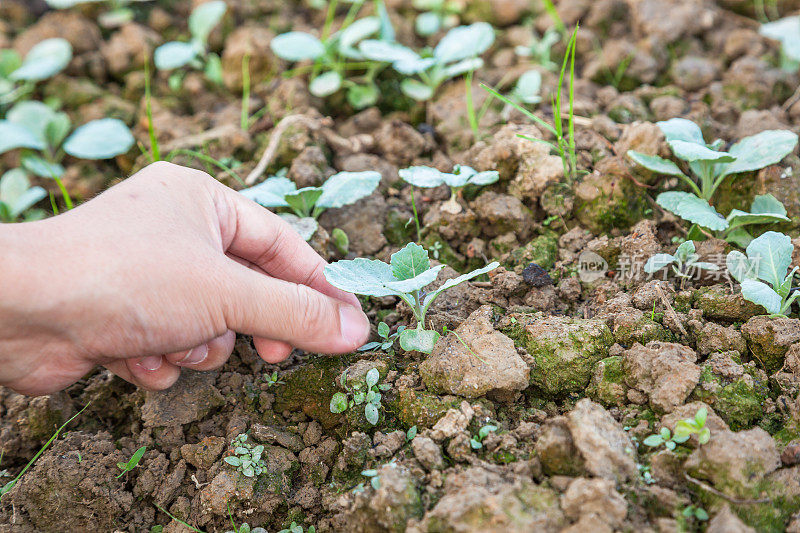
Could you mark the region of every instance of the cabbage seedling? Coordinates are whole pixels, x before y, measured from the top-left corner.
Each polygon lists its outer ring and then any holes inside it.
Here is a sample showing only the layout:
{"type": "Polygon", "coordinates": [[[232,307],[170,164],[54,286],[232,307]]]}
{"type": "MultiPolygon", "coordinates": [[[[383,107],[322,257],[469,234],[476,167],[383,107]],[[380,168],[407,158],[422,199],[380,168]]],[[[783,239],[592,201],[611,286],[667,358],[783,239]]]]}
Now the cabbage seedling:
{"type": "Polygon", "coordinates": [[[69,42],[61,38],[53,38],[44,40],[33,46],[23,60],[14,50],[8,49],[0,50],[0,106],[11,104],[32,92],[35,83],[49,78],[62,71],[72,59],[73,51],[69,42]]]}
{"type": "Polygon", "coordinates": [[[6,172],[0,179],[0,221],[8,223],[16,221],[20,216],[24,216],[25,221],[37,220],[44,217],[44,211],[39,209],[30,210],[35,204],[47,196],[47,192],[40,186],[31,187],[27,174],[21,169],[13,169],[6,172]]]}
{"type": "Polygon", "coordinates": [[[543,34],[541,38],[534,32],[530,46],[517,46],[515,49],[516,54],[522,57],[529,57],[535,63],[549,70],[558,70],[558,65],[551,60],[551,47],[561,40],[561,36],[558,30],[550,28],[543,34]]]}
{"type": "Polygon", "coordinates": [[[781,68],[789,72],[796,72],[800,67],[800,15],[795,15],[764,24],[759,28],[759,33],[769,38],[779,41],[781,44],[781,68]]]}
{"type": "Polygon", "coordinates": [[[689,177],[673,162],[658,156],[645,154],[631,150],[627,155],[634,162],[656,173],[678,177],[688,185],[692,192],[670,191],[659,194],[656,200],[660,206],[686,220],[714,231],[722,231],[729,228],[730,223],[709,204],[716,190],[727,177],[739,173],[754,171],[779,162],[794,149],[798,141],[798,136],[789,130],[768,130],[743,139],[731,146],[728,151],[720,151],[724,141],[717,140],[710,144],[705,143],[701,130],[695,123],[685,119],[674,118],[656,123],[664,134],[675,157],[686,162],[694,177],[689,177]]]}
{"type": "Polygon", "coordinates": [[[494,42],[495,36],[491,25],[482,21],[466,26],[461,26],[451,29],[441,40],[433,50],[427,49],[420,54],[398,43],[368,39],[359,43],[359,49],[365,58],[375,61],[390,63],[397,72],[406,77],[401,83],[401,89],[406,96],[418,101],[426,101],[433,97],[439,86],[446,81],[465,73],[477,70],[485,64],[480,57],[494,42]]]}
{"type": "Polygon", "coordinates": [[[665,267],[672,265],[672,269],[675,275],[681,278],[681,289],[684,289],[685,281],[691,277],[695,269],[701,270],[714,271],[719,270],[719,266],[713,263],[703,262],[698,261],[699,255],[697,254],[694,242],[690,240],[683,243],[678,247],[674,255],[665,253],[657,254],[649,258],[644,267],[645,272],[652,274],[665,267]]]}
{"type": "Polygon", "coordinates": [[[371,194],[377,187],[382,176],[377,171],[347,172],[342,171],[332,176],[320,187],[305,187],[298,190],[294,182],[282,175],[274,176],[253,187],[239,191],[244,195],[265,207],[280,208],[287,208],[294,212],[285,217],[306,240],[310,239],[318,227],[317,219],[324,210],[330,208],[339,208],[353,203],[371,194]]]}
{"type": "MultiPolygon", "coordinates": [[[[194,9],[190,15],[188,22],[191,38],[190,42],[171,41],[159,46],[154,52],[154,63],[159,70],[169,71],[188,66],[203,71],[208,80],[218,84],[222,84],[222,67],[220,57],[216,54],[208,51],[208,38],[213,28],[219,24],[227,9],[226,3],[222,0],[215,0],[200,5],[194,9]]],[[[182,81],[182,73],[177,73],[170,77],[170,85],[173,90],[178,90],[182,81]]]]}
{"type": "Polygon", "coordinates": [[[764,307],[769,314],[785,316],[800,292],[792,289],[793,280],[798,267],[793,268],[788,274],[794,248],[789,237],[780,233],[770,231],[754,239],[746,248],[746,254],[738,251],[731,251],[726,258],[727,268],[732,277],[741,284],[742,295],[748,300],[764,307]]]}
{"type": "Polygon", "coordinates": [[[433,35],[443,29],[449,29],[456,26],[459,22],[459,16],[463,10],[463,6],[458,2],[451,0],[413,0],[412,4],[414,8],[423,12],[418,15],[415,20],[415,30],[420,36],[427,37],[433,35]]]}
{"type": "Polygon", "coordinates": [[[18,103],[8,112],[5,120],[0,120],[0,154],[15,149],[24,149],[21,159],[22,166],[28,171],[42,178],[59,178],[65,173],[61,161],[65,154],[81,159],[97,160],[108,159],[128,152],[136,141],[127,126],[121,120],[109,118],[93,120],[77,128],[70,134],[72,126],[70,119],[65,113],[56,111],[43,103],[36,101],[24,101],[18,103]]]}
{"type": "Polygon", "coordinates": [[[451,173],[446,173],[427,166],[415,166],[400,170],[399,175],[403,180],[414,186],[422,188],[435,188],[445,184],[451,188],[451,198],[442,205],[441,209],[446,212],[454,214],[461,212],[462,208],[457,199],[464,187],[468,185],[484,186],[497,182],[500,174],[496,171],[479,172],[468,166],[456,165],[451,173]]]}
{"type": "Polygon", "coordinates": [[[362,258],[334,262],[325,267],[324,274],[328,282],[335,287],[351,293],[377,297],[388,296],[398,296],[411,308],[417,323],[415,329],[404,329],[399,337],[401,347],[408,352],[414,350],[430,354],[434,345],[440,336],[438,332],[425,329],[425,319],[430,306],[438,295],[448,289],[498,267],[500,263],[494,262],[482,268],[446,281],[437,289],[429,293],[424,292],[425,287],[435,281],[443,265],[431,267],[427,251],[421,245],[410,243],[391,256],[390,265],[381,261],[362,258]]]}
{"type": "Polygon", "coordinates": [[[287,61],[296,62],[309,60],[314,62],[313,74],[309,86],[309,92],[318,97],[327,97],[347,86],[347,100],[357,109],[369,107],[378,101],[380,93],[374,79],[384,66],[379,63],[367,64],[365,75],[357,82],[346,79],[346,72],[354,61],[363,62],[366,58],[356,47],[361,41],[382,31],[385,23],[378,17],[365,17],[354,22],[338,32],[322,40],[307,32],[293,31],[279,35],[271,41],[270,46],[275,55],[287,61]]]}

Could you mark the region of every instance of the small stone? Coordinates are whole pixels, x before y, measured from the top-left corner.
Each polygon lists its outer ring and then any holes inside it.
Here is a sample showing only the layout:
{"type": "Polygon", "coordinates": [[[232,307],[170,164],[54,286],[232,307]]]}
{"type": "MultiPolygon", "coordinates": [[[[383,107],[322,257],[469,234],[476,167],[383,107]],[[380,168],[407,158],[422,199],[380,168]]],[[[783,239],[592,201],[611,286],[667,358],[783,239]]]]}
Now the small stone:
{"type": "Polygon", "coordinates": [[[741,331],[747,341],[748,347],[764,366],[768,373],[776,372],[783,366],[784,358],[791,345],[800,341],[800,320],[783,317],[757,316],[752,318],[742,325],[741,331]]]}
{"type": "Polygon", "coordinates": [[[785,447],[781,453],[781,460],[784,465],[789,466],[800,464],[800,440],[794,440],[785,447]]]}
{"type": "Polygon", "coordinates": [[[201,470],[209,469],[217,460],[227,445],[226,438],[215,436],[209,436],[195,444],[185,444],[180,448],[181,455],[188,463],[201,470]]]}
{"type": "Polygon", "coordinates": [[[271,426],[259,424],[254,424],[251,429],[251,434],[253,438],[260,442],[278,445],[297,453],[306,447],[300,435],[287,431],[280,427],[276,426],[271,426]]]}
{"type": "Polygon", "coordinates": [[[697,384],[700,377],[700,368],[694,364],[697,358],[696,353],[691,348],[675,343],[651,342],[644,346],[637,344],[623,353],[622,365],[627,385],[648,395],[650,406],[661,412],[670,412],[678,406],[683,404],[697,384]]]}
{"type": "Polygon", "coordinates": [[[523,269],[521,275],[524,281],[533,287],[543,287],[549,285],[553,285],[553,281],[547,272],[547,271],[535,263],[531,263],[523,269]]]}
{"type": "Polygon", "coordinates": [[[574,520],[578,519],[586,515],[594,514],[604,523],[612,528],[618,528],[627,515],[627,502],[615,489],[614,482],[602,478],[589,479],[580,477],[574,480],[561,498],[561,507],[567,517],[574,520]]]}
{"type": "Polygon", "coordinates": [[[418,435],[411,441],[411,446],[415,456],[420,463],[428,470],[440,469],[444,466],[444,462],[440,447],[431,439],[424,436],[418,435]]]}
{"type": "Polygon", "coordinates": [[[163,391],[149,391],[145,393],[145,401],[141,408],[144,427],[177,426],[201,420],[212,410],[225,404],[225,399],[215,386],[218,372],[184,372],[173,386],[163,391]]]}
{"type": "Polygon", "coordinates": [[[471,419],[459,410],[450,408],[447,412],[431,429],[430,435],[433,440],[440,442],[446,439],[451,438],[466,430],[471,419]]]}
{"type": "Polygon", "coordinates": [[[741,519],[732,512],[729,505],[725,504],[719,512],[710,520],[706,533],[756,533],[756,530],[742,522],[741,519]]]}

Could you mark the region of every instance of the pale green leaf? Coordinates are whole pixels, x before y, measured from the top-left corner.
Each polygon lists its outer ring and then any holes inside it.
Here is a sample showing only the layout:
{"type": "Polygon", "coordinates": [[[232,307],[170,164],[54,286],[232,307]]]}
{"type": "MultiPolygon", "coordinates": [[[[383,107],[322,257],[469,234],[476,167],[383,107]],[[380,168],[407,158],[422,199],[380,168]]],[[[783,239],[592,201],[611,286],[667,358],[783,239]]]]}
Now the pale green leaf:
{"type": "Polygon", "coordinates": [[[741,287],[742,295],[748,300],[763,307],[769,314],[776,314],[780,313],[781,307],[781,297],[771,288],[766,284],[762,282],[750,279],[747,279],[742,282],[741,287]]]}
{"type": "Polygon", "coordinates": [[[184,66],[190,63],[198,55],[198,51],[194,44],[176,41],[172,41],[159,46],[154,53],[154,63],[157,69],[162,70],[173,70],[184,66]]]}
{"type": "Polygon", "coordinates": [[[188,22],[188,27],[193,38],[204,44],[207,42],[208,36],[212,30],[222,19],[227,9],[226,3],[222,0],[216,0],[204,3],[195,8],[190,15],[188,22]]]}
{"type": "Polygon", "coordinates": [[[440,336],[438,332],[429,330],[415,329],[406,329],[400,334],[399,339],[401,348],[406,351],[417,351],[423,353],[430,354],[440,336]]]}
{"type": "Polygon", "coordinates": [[[785,55],[791,60],[800,62],[800,16],[790,16],[771,22],[762,25],[759,30],[762,35],[781,42],[782,50],[785,55]]]}
{"type": "Polygon", "coordinates": [[[337,392],[332,396],[329,407],[331,413],[338,414],[344,412],[348,408],[347,396],[341,392],[337,392]]]}
{"type": "Polygon", "coordinates": [[[316,59],[325,54],[325,47],[319,39],[305,32],[293,31],[276,36],[271,42],[270,46],[273,52],[280,58],[293,62],[316,59]]]}
{"type": "Polygon", "coordinates": [[[27,148],[39,150],[45,150],[46,144],[33,133],[25,127],[6,120],[0,120],[0,154],[18,148],[27,148]]]}
{"type": "Polygon", "coordinates": [[[27,154],[23,156],[21,161],[22,167],[38,177],[50,179],[62,177],[65,171],[64,167],[57,163],[52,163],[47,161],[38,155],[31,154],[27,154]]]}
{"type": "Polygon", "coordinates": [[[744,225],[774,223],[791,220],[787,216],[786,210],[782,203],[770,194],[766,194],[757,196],[752,203],[750,212],[748,213],[735,209],[731,211],[727,218],[732,229],[744,225]]]}
{"type": "Polygon", "coordinates": [[[355,109],[360,110],[375,105],[378,101],[380,97],[380,92],[377,86],[373,84],[368,84],[364,85],[351,85],[347,91],[347,100],[355,109]]]}
{"type": "Polygon", "coordinates": [[[379,184],[381,179],[381,174],[376,171],[348,172],[343,171],[331,176],[322,186],[323,193],[317,201],[316,206],[326,208],[338,208],[352,204],[359,200],[372,194],[379,184]]]}
{"type": "Polygon", "coordinates": [[[434,94],[434,89],[417,80],[406,78],[401,83],[401,91],[407,96],[418,101],[428,101],[434,94]]]}
{"type": "Polygon", "coordinates": [[[636,163],[655,173],[666,175],[681,176],[685,177],[685,175],[675,163],[671,161],[655,155],[649,155],[635,151],[630,150],[626,153],[630,159],[636,163]]]}
{"type": "Polygon", "coordinates": [[[361,59],[362,55],[355,47],[359,42],[376,33],[381,29],[381,20],[377,17],[365,17],[355,21],[337,35],[339,52],[346,57],[353,59],[361,59]]]}
{"type": "Polygon", "coordinates": [[[299,215],[310,216],[317,202],[323,193],[322,188],[316,187],[304,187],[293,192],[285,194],[284,198],[288,205],[299,215]]]}
{"type": "Polygon", "coordinates": [[[710,229],[716,231],[720,231],[728,228],[728,222],[706,201],[690,193],[675,191],[661,193],[657,198],[658,205],[671,212],[688,221],[710,229]]]}
{"type": "Polygon", "coordinates": [[[319,226],[317,220],[311,217],[300,217],[291,213],[282,213],[278,215],[287,222],[292,229],[301,236],[304,240],[309,241],[316,232],[319,226]]]}
{"type": "Polygon", "coordinates": [[[667,141],[680,140],[705,146],[705,142],[700,127],[692,121],[681,118],[674,118],[666,121],[661,121],[656,123],[664,135],[667,141]]]}
{"type": "Polygon", "coordinates": [[[255,186],[240,191],[241,194],[265,207],[288,207],[288,203],[284,199],[285,196],[296,191],[296,186],[292,181],[285,177],[281,176],[276,176],[267,179],[263,182],[255,186]]]}
{"type": "Polygon", "coordinates": [[[449,79],[471,71],[477,70],[483,67],[484,63],[482,58],[477,57],[475,58],[469,58],[450,65],[443,69],[441,75],[443,79],[449,79]]]}
{"type": "Polygon", "coordinates": [[[425,188],[434,188],[439,186],[445,184],[445,174],[437,169],[425,166],[415,166],[399,170],[398,175],[405,181],[416,187],[425,188]]]}
{"type": "Polygon", "coordinates": [[[333,71],[328,71],[312,79],[309,85],[309,92],[315,96],[322,98],[329,96],[335,93],[341,88],[343,80],[342,76],[339,72],[333,71]]]}
{"type": "Polygon", "coordinates": [[[72,59],[72,48],[69,42],[62,38],[51,38],[38,43],[29,51],[20,67],[10,74],[9,78],[13,80],[40,81],[51,77],[64,69],[72,59]]]}
{"type": "Polygon", "coordinates": [[[390,261],[392,273],[397,280],[406,280],[411,279],[430,269],[430,262],[427,250],[421,246],[413,242],[408,244],[403,248],[392,255],[390,261]]]}
{"type": "Polygon", "coordinates": [[[672,264],[675,260],[674,256],[669,254],[665,254],[656,254],[650,257],[645,264],[643,268],[646,273],[650,274],[654,273],[663,268],[672,264]]]}
{"type": "Polygon", "coordinates": [[[95,160],[108,159],[128,152],[135,143],[135,139],[126,125],[121,120],[110,118],[91,121],[77,128],[67,139],[64,143],[63,148],[66,153],[77,158],[95,160]]]}
{"type": "Polygon", "coordinates": [[[421,59],[417,53],[405,46],[395,42],[388,42],[380,40],[368,39],[359,43],[359,50],[362,55],[369,60],[392,63],[401,62],[415,62],[421,59]]]}
{"type": "Polygon", "coordinates": [[[735,158],[730,153],[726,152],[712,150],[703,145],[698,144],[681,140],[673,140],[668,142],[675,156],[685,161],[691,162],[698,161],[712,161],[718,163],[733,162],[735,158]]]}
{"type": "Polygon", "coordinates": [[[441,16],[433,12],[426,12],[418,15],[415,21],[415,31],[421,36],[426,37],[431,36],[438,32],[441,28],[442,22],[441,16]]]}
{"type": "Polygon", "coordinates": [[[446,265],[438,265],[422,272],[411,278],[386,283],[387,287],[401,293],[410,293],[419,290],[433,282],[438,276],[439,271],[446,265]]]}
{"type": "Polygon", "coordinates": [[[748,258],[756,265],[759,279],[767,282],[774,287],[778,287],[784,279],[790,265],[793,248],[790,237],[780,233],[769,231],[754,239],[748,246],[746,250],[748,258]]]}
{"type": "Polygon", "coordinates": [[[376,405],[373,403],[366,403],[364,411],[366,420],[372,425],[377,425],[379,418],[379,412],[376,405]]]}
{"type": "Polygon", "coordinates": [[[499,266],[499,262],[492,262],[486,266],[468,273],[446,281],[435,291],[427,295],[423,304],[423,313],[425,313],[435,298],[444,291],[459,284],[495,269],[499,266]]]}
{"type": "Polygon", "coordinates": [[[690,240],[687,240],[680,244],[676,251],[674,255],[677,260],[681,262],[685,262],[696,253],[696,248],[694,242],[690,240]]]}
{"type": "Polygon", "coordinates": [[[375,368],[371,368],[367,373],[365,377],[365,381],[369,389],[374,386],[378,383],[379,377],[379,371],[375,368]]]}
{"type": "Polygon", "coordinates": [[[758,273],[756,265],[750,261],[746,255],[739,251],[735,250],[730,252],[729,252],[726,258],[726,266],[731,276],[740,283],[747,279],[757,279],[758,273]]]}
{"type": "Polygon", "coordinates": [[[540,90],[541,92],[542,78],[541,73],[537,70],[531,70],[524,73],[518,80],[512,94],[516,98],[522,102],[528,104],[535,104],[541,101],[540,90]]]}
{"type": "Polygon", "coordinates": [[[390,266],[382,261],[357,258],[358,259],[340,261],[329,264],[324,269],[325,278],[333,286],[347,292],[377,297],[397,295],[396,292],[386,287],[384,283],[396,281],[390,266]]]}
{"type": "Polygon", "coordinates": [[[64,115],[56,112],[50,106],[38,101],[32,100],[30,101],[23,101],[18,103],[8,111],[6,117],[9,121],[22,126],[35,135],[37,139],[47,143],[47,138],[46,133],[48,124],[56,120],[57,115],[64,115]]]}
{"type": "Polygon", "coordinates": [[[477,56],[483,53],[493,44],[495,38],[493,26],[484,22],[478,22],[467,26],[462,26],[454,28],[447,33],[437,45],[434,50],[434,57],[441,63],[450,63],[477,56]]]}
{"type": "Polygon", "coordinates": [[[737,159],[723,169],[725,175],[757,170],[773,164],[777,164],[786,156],[793,151],[798,142],[798,135],[788,130],[767,130],[743,139],[731,147],[729,153],[737,159]]]}

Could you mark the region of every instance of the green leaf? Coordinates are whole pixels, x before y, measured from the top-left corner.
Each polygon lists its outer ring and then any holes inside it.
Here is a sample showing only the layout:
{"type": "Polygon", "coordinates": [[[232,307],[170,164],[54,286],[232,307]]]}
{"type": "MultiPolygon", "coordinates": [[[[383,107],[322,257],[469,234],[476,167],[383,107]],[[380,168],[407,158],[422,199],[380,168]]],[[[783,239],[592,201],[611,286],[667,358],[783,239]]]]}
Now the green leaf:
{"type": "Polygon", "coordinates": [[[222,19],[227,9],[226,3],[222,0],[216,0],[201,4],[193,10],[189,17],[188,26],[191,34],[194,39],[204,44],[206,43],[209,35],[212,30],[222,19]]]}
{"type": "Polygon", "coordinates": [[[417,434],[418,430],[416,425],[414,425],[410,427],[406,433],[406,440],[409,441],[414,439],[417,434]]]}
{"type": "Polygon", "coordinates": [[[675,191],[671,191],[659,194],[656,201],[660,206],[688,221],[715,231],[720,231],[728,228],[728,222],[706,201],[690,193],[675,191]]]}
{"type": "Polygon", "coordinates": [[[726,175],[757,170],[773,164],[777,164],[787,155],[793,151],[798,142],[798,136],[793,132],[786,130],[767,130],[743,139],[731,147],[729,153],[737,159],[722,170],[726,175]]]}
{"type": "Polygon", "coordinates": [[[475,58],[468,58],[448,66],[441,71],[441,78],[444,80],[452,78],[468,72],[477,70],[483,67],[484,63],[482,58],[477,57],[475,58]]]}
{"type": "Polygon", "coordinates": [[[337,227],[331,231],[331,238],[334,244],[337,249],[342,255],[346,255],[348,252],[350,243],[348,235],[344,231],[337,227]]]}
{"type": "Polygon", "coordinates": [[[643,440],[643,444],[650,447],[655,447],[660,445],[666,441],[662,436],[657,434],[654,434],[649,436],[643,440]]]}
{"type": "Polygon", "coordinates": [[[279,216],[297,233],[305,240],[309,241],[317,231],[319,224],[316,219],[309,217],[300,217],[291,213],[280,213],[279,216]]]}
{"type": "Polygon", "coordinates": [[[663,427],[660,431],[659,433],[664,440],[669,440],[671,437],[671,433],[669,429],[665,427],[663,427]]]}
{"type": "Polygon", "coordinates": [[[674,255],[677,260],[681,262],[686,262],[693,256],[695,256],[696,248],[694,242],[690,240],[687,240],[680,244],[676,251],[674,255]]]}
{"type": "Polygon", "coordinates": [[[159,46],[154,53],[154,63],[157,69],[162,70],[173,70],[184,66],[190,63],[200,53],[194,44],[176,41],[172,41],[159,46]]]}
{"type": "Polygon", "coordinates": [[[536,104],[542,100],[540,93],[541,92],[542,78],[541,73],[537,70],[531,70],[526,72],[518,79],[512,94],[513,97],[526,104],[536,104]]]}
{"type": "Polygon", "coordinates": [[[389,325],[384,322],[380,322],[377,329],[378,331],[379,336],[385,339],[388,338],[390,330],[389,325]]]}
{"type": "Polygon", "coordinates": [[[323,193],[317,202],[316,206],[326,208],[338,208],[352,204],[359,200],[372,194],[379,184],[381,179],[381,173],[374,171],[364,171],[360,172],[340,172],[330,177],[322,186],[323,193]]]}
{"type": "Polygon", "coordinates": [[[781,297],[771,288],[763,282],[750,279],[745,279],[741,284],[741,291],[743,296],[748,300],[754,303],[762,306],[771,314],[776,314],[780,313],[781,307],[781,297]]]}
{"type": "Polygon", "coordinates": [[[649,170],[658,174],[678,176],[686,177],[685,175],[675,163],[671,161],[655,155],[649,155],[635,151],[629,150],[627,153],[628,157],[633,161],[649,170]]]}
{"type": "Polygon", "coordinates": [[[656,254],[650,257],[645,264],[643,268],[646,273],[650,274],[654,273],[663,268],[670,265],[675,262],[675,257],[669,254],[665,254],[656,254]]]}
{"type": "Polygon", "coordinates": [[[731,211],[727,218],[731,229],[745,225],[758,224],[774,223],[791,220],[787,216],[786,210],[782,203],[770,194],[758,195],[754,200],[749,213],[735,209],[731,211]]]}
{"type": "Polygon", "coordinates": [[[51,163],[37,155],[31,154],[27,154],[22,157],[21,161],[22,167],[38,177],[49,179],[55,178],[59,178],[64,175],[65,170],[62,165],[55,163],[51,163]]]}
{"type": "Polygon", "coordinates": [[[325,54],[325,48],[321,41],[308,33],[296,31],[292,31],[277,36],[271,41],[270,46],[273,52],[279,57],[285,60],[293,62],[317,59],[325,54]]]}
{"type": "Polygon", "coordinates": [[[50,106],[38,101],[23,101],[18,103],[8,111],[6,119],[25,128],[32,133],[41,141],[47,144],[47,138],[46,133],[48,125],[55,120],[58,114],[50,106]]]}
{"type": "Polygon", "coordinates": [[[327,71],[312,80],[309,85],[309,92],[315,96],[322,98],[329,96],[335,93],[341,88],[343,80],[342,75],[336,71],[327,71]]]}
{"type": "Polygon", "coordinates": [[[697,144],[706,145],[700,127],[692,121],[681,118],[674,118],[666,121],[661,121],[656,123],[663,133],[667,141],[680,140],[697,144]]]}
{"type": "Polygon", "coordinates": [[[702,406],[696,413],[694,418],[697,425],[700,428],[704,427],[707,419],[708,412],[706,408],[702,406]]]}
{"type": "Polygon", "coordinates": [[[791,263],[791,257],[794,248],[789,237],[780,233],[769,231],[754,239],[746,249],[749,260],[756,265],[759,279],[767,282],[777,288],[783,281],[791,263]]]}
{"type": "Polygon", "coordinates": [[[72,48],[69,42],[62,38],[51,38],[40,42],[33,47],[25,57],[21,66],[8,77],[13,80],[38,81],[49,78],[61,71],[68,65],[72,58],[72,48]]]}
{"type": "Polygon", "coordinates": [[[759,30],[762,35],[781,42],[782,53],[791,61],[800,62],[800,16],[789,16],[762,25],[759,30]]]}
{"type": "Polygon", "coordinates": [[[676,448],[676,444],[674,441],[670,440],[669,440],[665,442],[665,447],[669,450],[671,451],[675,449],[676,448]]]}
{"type": "Polygon", "coordinates": [[[290,208],[291,208],[299,215],[309,216],[320,198],[323,194],[323,189],[318,187],[304,187],[293,192],[286,194],[284,198],[290,208]]]}
{"type": "Polygon", "coordinates": [[[379,371],[375,368],[371,368],[367,373],[365,379],[368,389],[374,386],[378,383],[379,377],[379,371]]]}
{"type": "Polygon", "coordinates": [[[404,293],[408,294],[421,289],[436,280],[439,272],[446,265],[438,265],[425,271],[424,271],[412,278],[385,283],[385,286],[400,293],[404,293]]]}
{"type": "Polygon", "coordinates": [[[420,36],[427,37],[431,36],[438,32],[441,28],[442,22],[441,16],[433,12],[426,12],[418,15],[415,20],[415,30],[420,36]]]}
{"type": "Polygon", "coordinates": [[[702,445],[708,443],[710,439],[711,435],[709,428],[703,428],[698,435],[698,442],[702,445]]]}
{"type": "Polygon", "coordinates": [[[709,517],[708,513],[702,508],[697,508],[695,509],[694,514],[695,518],[696,518],[700,521],[706,521],[710,518],[709,517]]]}
{"type": "Polygon", "coordinates": [[[364,408],[364,412],[366,420],[372,425],[377,425],[379,418],[379,411],[374,403],[367,403],[364,408]]]}
{"type": "Polygon", "coordinates": [[[229,456],[224,458],[224,462],[225,462],[230,465],[236,467],[238,467],[242,465],[242,463],[241,459],[235,456],[229,456]]]}
{"type": "Polygon", "coordinates": [[[72,124],[67,114],[65,113],[56,113],[46,125],[44,133],[45,139],[48,145],[52,147],[58,147],[67,136],[72,128],[72,124]]]}
{"type": "Polygon", "coordinates": [[[482,172],[477,172],[469,176],[467,180],[467,185],[474,185],[483,186],[495,183],[499,180],[499,171],[484,171],[482,172]]]}
{"type": "Polygon", "coordinates": [[[710,149],[703,145],[698,144],[681,140],[671,140],[669,144],[675,156],[688,162],[701,161],[712,161],[718,163],[733,162],[736,158],[727,152],[715,151],[710,149]]]}
{"type": "Polygon", "coordinates": [[[427,310],[435,298],[444,291],[466,281],[495,269],[499,266],[499,262],[493,262],[484,267],[471,272],[446,281],[436,290],[426,296],[423,305],[423,312],[427,312],[427,310]]]}
{"type": "Polygon", "coordinates": [[[77,128],[67,139],[64,143],[63,148],[66,153],[77,158],[94,160],[109,159],[128,152],[135,143],[135,139],[126,125],[121,120],[110,118],[91,121],[77,128]]]}
{"type": "Polygon", "coordinates": [[[412,242],[393,254],[390,261],[392,273],[397,280],[406,280],[411,279],[430,269],[430,263],[427,250],[421,246],[412,242]]]}
{"type": "Polygon", "coordinates": [[[728,271],[733,278],[740,283],[747,279],[757,279],[758,275],[757,266],[752,262],[748,258],[744,253],[735,250],[728,253],[726,260],[726,264],[728,271]]]}
{"type": "Polygon", "coordinates": [[[470,442],[471,448],[477,450],[477,449],[481,449],[483,447],[482,443],[473,437],[473,438],[470,439],[470,442]]]}
{"type": "Polygon", "coordinates": [[[405,181],[414,186],[422,188],[434,188],[445,184],[445,174],[437,169],[425,166],[415,166],[399,170],[398,175],[405,181]]]}
{"type": "Polygon", "coordinates": [[[395,42],[388,42],[381,40],[364,40],[359,45],[359,50],[364,57],[370,60],[375,61],[393,63],[402,62],[406,62],[410,63],[419,61],[421,58],[416,52],[405,46],[395,42]]]}
{"type": "Polygon", "coordinates": [[[12,150],[20,148],[26,148],[38,150],[42,150],[46,149],[46,145],[44,141],[40,139],[32,132],[23,126],[14,123],[7,120],[0,120],[0,154],[12,150]]]}
{"type": "Polygon", "coordinates": [[[381,27],[381,22],[379,18],[372,16],[358,19],[338,34],[338,49],[340,54],[352,59],[360,59],[364,56],[355,48],[356,44],[379,31],[381,27]]]}
{"type": "Polygon", "coordinates": [[[426,101],[433,97],[434,93],[434,89],[431,87],[417,80],[406,78],[401,83],[401,91],[407,96],[417,101],[426,101]]]}
{"type": "Polygon", "coordinates": [[[355,109],[360,110],[375,105],[378,101],[380,97],[380,92],[377,86],[373,84],[367,84],[365,85],[353,85],[348,88],[347,93],[347,100],[355,109]]]}
{"type": "Polygon", "coordinates": [[[147,450],[147,446],[142,446],[135,451],[127,463],[126,470],[131,470],[137,466],[141,460],[147,450]]]}
{"type": "Polygon", "coordinates": [[[430,354],[436,342],[440,336],[436,331],[417,329],[406,329],[399,335],[400,346],[407,351],[418,351],[422,353],[430,354]]]}
{"type": "Polygon", "coordinates": [[[445,35],[435,48],[433,54],[437,61],[441,63],[449,63],[477,56],[483,53],[493,44],[495,38],[493,26],[485,22],[478,22],[467,26],[462,26],[454,28],[445,35]]]}
{"type": "Polygon", "coordinates": [[[347,396],[341,392],[337,392],[332,396],[330,403],[330,412],[336,414],[346,411],[348,407],[347,396]]]}
{"type": "Polygon", "coordinates": [[[327,281],[335,287],[350,293],[379,297],[397,295],[396,291],[386,288],[385,283],[396,280],[389,265],[379,260],[370,260],[362,258],[351,260],[338,261],[327,265],[324,269],[324,274],[327,281]]]}
{"type": "Polygon", "coordinates": [[[295,184],[286,177],[276,176],[267,179],[263,182],[255,186],[239,191],[241,194],[265,207],[288,207],[288,204],[284,198],[288,194],[295,192],[297,190],[295,184]]]}

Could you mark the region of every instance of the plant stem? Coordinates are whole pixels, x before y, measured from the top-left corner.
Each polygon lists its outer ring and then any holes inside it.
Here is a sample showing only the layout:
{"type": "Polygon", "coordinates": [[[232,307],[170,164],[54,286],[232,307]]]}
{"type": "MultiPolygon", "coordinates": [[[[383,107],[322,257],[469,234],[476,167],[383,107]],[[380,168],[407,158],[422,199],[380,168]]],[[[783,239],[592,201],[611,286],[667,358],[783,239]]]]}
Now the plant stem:
{"type": "Polygon", "coordinates": [[[53,176],[53,180],[54,179],[61,192],[64,199],[67,211],[73,209],[73,202],[69,193],[60,178],[53,176]]]}
{"type": "Polygon", "coordinates": [[[416,289],[412,294],[414,298],[414,306],[413,311],[417,320],[417,329],[423,330],[425,329],[424,324],[425,317],[422,308],[420,295],[420,291],[416,289]]]}
{"type": "Polygon", "coordinates": [[[249,68],[250,56],[249,54],[245,54],[242,60],[242,72],[243,90],[240,126],[243,131],[247,131],[249,128],[249,111],[250,89],[250,72],[249,68]]]}
{"type": "Polygon", "coordinates": [[[465,76],[466,96],[466,103],[468,120],[473,134],[473,138],[476,143],[479,139],[479,126],[474,105],[472,89],[472,84],[474,73],[471,69],[465,76]]]}
{"type": "Polygon", "coordinates": [[[422,242],[421,235],[421,230],[417,211],[415,203],[414,189],[412,185],[411,190],[411,202],[414,219],[416,228],[417,238],[417,242],[420,243],[422,242]]]}
{"type": "Polygon", "coordinates": [[[159,146],[155,131],[152,113],[151,98],[151,80],[149,62],[149,55],[146,53],[144,66],[145,72],[145,107],[148,124],[148,132],[151,145],[151,162],[161,161],[159,146]]]}

